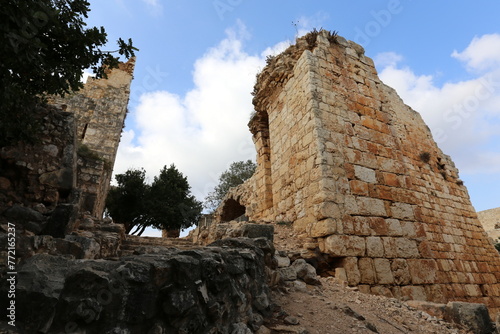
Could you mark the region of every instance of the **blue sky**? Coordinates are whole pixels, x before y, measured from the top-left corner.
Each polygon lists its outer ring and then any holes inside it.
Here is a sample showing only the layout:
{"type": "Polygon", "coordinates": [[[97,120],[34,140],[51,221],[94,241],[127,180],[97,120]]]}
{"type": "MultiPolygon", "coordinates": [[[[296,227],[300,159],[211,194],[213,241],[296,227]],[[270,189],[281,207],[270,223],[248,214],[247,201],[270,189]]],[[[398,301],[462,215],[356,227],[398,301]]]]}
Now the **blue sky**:
{"type": "Polygon", "coordinates": [[[463,1],[397,0],[322,1],[202,0],[180,1],[144,0],[92,0],[88,24],[106,27],[112,50],[118,37],[131,38],[139,49],[127,119],[114,171],[120,173],[131,167],[144,167],[150,180],[165,165],[175,164],[188,178],[194,194],[201,200],[217,183],[218,176],[232,161],[255,159],[255,153],[246,124],[252,111],[251,94],[256,74],[264,65],[266,56],[280,51],[300,35],[313,28],[339,31],[340,35],[364,46],[368,57],[374,58],[381,80],[396,89],[405,102],[420,112],[431,129],[440,148],[454,160],[469,191],[473,205],[479,211],[500,206],[500,81],[500,2],[492,1],[476,2],[463,1]]]}

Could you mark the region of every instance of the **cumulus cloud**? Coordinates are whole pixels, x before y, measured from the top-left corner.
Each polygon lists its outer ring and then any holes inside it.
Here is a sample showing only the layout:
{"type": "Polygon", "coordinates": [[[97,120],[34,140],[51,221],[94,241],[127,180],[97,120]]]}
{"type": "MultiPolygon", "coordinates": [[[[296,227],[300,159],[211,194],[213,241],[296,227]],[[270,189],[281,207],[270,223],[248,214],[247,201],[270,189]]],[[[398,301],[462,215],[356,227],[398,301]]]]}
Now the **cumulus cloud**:
{"type": "Polygon", "coordinates": [[[482,71],[471,80],[456,82],[448,82],[438,87],[433,80],[433,75],[420,75],[415,73],[409,67],[401,65],[403,58],[396,54],[383,54],[375,58],[378,67],[382,69],[379,74],[380,78],[391,87],[395,88],[404,101],[420,113],[433,132],[434,138],[445,153],[451,155],[463,173],[500,173],[500,148],[497,144],[499,139],[500,121],[500,72],[493,64],[500,59],[500,53],[496,54],[496,50],[500,50],[500,35],[486,35],[479,38],[475,38],[464,51],[460,52],[455,51],[451,56],[462,61],[468,70],[482,71]],[[484,45],[489,45],[489,49],[485,49],[484,45]]]}
{"type": "MultiPolygon", "coordinates": [[[[203,200],[207,193],[217,184],[220,173],[228,168],[231,162],[255,158],[256,154],[247,125],[253,109],[251,92],[253,88],[256,73],[264,67],[266,55],[279,53],[291,44],[288,40],[268,48],[258,55],[252,55],[244,52],[244,42],[249,34],[240,22],[238,28],[228,30],[226,38],[209,50],[195,62],[193,72],[193,88],[182,96],[168,91],[151,91],[138,94],[139,103],[130,111],[135,125],[123,132],[115,166],[115,173],[122,173],[132,167],[144,167],[150,182],[164,165],[175,164],[182,173],[188,177],[194,195],[203,200]]],[[[463,52],[453,52],[453,57],[462,61],[467,68],[482,69],[482,73],[469,81],[449,82],[437,87],[433,75],[416,74],[410,67],[402,65],[405,58],[395,53],[385,53],[375,57],[383,81],[396,89],[405,102],[420,112],[434,134],[436,140],[444,152],[451,155],[462,172],[470,173],[479,172],[491,173],[500,171],[500,149],[497,145],[500,131],[500,71],[492,69],[493,54],[481,54],[483,37],[474,40],[463,52]]],[[[492,49],[500,48],[500,39],[490,38],[492,49]]]]}
{"type": "Polygon", "coordinates": [[[374,61],[379,68],[386,67],[396,67],[398,63],[402,61],[404,59],[403,56],[398,54],[394,52],[385,52],[377,54],[374,58],[374,61]]]}
{"type": "Polygon", "coordinates": [[[461,52],[454,50],[451,56],[463,62],[464,62],[469,70],[474,71],[482,72],[494,69],[500,67],[500,34],[488,34],[480,37],[475,37],[466,49],[461,52]]]}
{"type": "Polygon", "coordinates": [[[203,200],[205,196],[218,182],[218,177],[221,172],[227,169],[231,162],[250,159],[254,160],[256,153],[247,124],[253,110],[251,93],[257,71],[263,67],[265,63],[263,55],[249,55],[243,49],[243,42],[248,35],[242,25],[237,29],[227,30],[227,37],[197,60],[193,70],[193,88],[182,96],[166,91],[152,91],[141,95],[137,106],[132,112],[136,125],[123,133],[115,167],[115,173],[121,173],[130,168],[144,167],[149,180],[165,165],[175,164],[180,171],[188,177],[194,195],[203,200]]]}

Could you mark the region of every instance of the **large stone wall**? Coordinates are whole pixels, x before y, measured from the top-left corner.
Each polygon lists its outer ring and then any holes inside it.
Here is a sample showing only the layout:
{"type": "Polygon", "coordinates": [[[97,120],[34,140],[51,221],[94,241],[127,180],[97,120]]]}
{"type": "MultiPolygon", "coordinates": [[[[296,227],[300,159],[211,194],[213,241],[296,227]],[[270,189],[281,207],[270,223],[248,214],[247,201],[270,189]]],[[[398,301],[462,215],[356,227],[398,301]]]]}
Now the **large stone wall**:
{"type": "MultiPolygon", "coordinates": [[[[357,286],[363,291],[405,298],[442,302],[456,300],[485,303],[494,311],[500,306],[500,257],[489,241],[470,202],[468,194],[451,159],[438,148],[420,115],[402,102],[395,91],[379,79],[372,60],[365,56],[361,46],[325,31],[309,33],[280,55],[268,61],[268,65],[259,76],[254,93],[255,114],[249,125],[256,146],[258,167],[254,176],[243,185],[233,191],[226,197],[246,207],[246,215],[252,220],[294,222],[294,230],[305,238],[314,238],[319,252],[328,256],[332,269],[352,286],[357,286]]],[[[219,210],[219,218],[228,204],[226,200],[219,210]]]]}
{"type": "Polygon", "coordinates": [[[76,184],[76,143],[75,136],[76,128],[74,115],[50,107],[37,110],[36,117],[40,117],[42,125],[40,136],[35,144],[23,143],[1,148],[0,153],[0,213],[15,203],[21,203],[27,206],[33,203],[40,203],[51,209],[55,208],[60,203],[67,203],[73,200],[70,195],[76,184]]]}
{"type": "Polygon", "coordinates": [[[102,216],[105,203],[105,197],[108,191],[111,178],[111,170],[114,165],[122,130],[124,125],[135,63],[135,58],[131,58],[127,63],[120,63],[119,68],[108,71],[106,79],[97,79],[89,78],[83,89],[64,97],[53,97],[50,103],[70,112],[74,113],[77,126],[77,139],[80,145],[96,153],[103,163],[89,159],[79,161],[79,168],[82,172],[78,174],[77,186],[83,190],[84,203],[87,203],[86,208],[97,217],[102,216]]]}
{"type": "Polygon", "coordinates": [[[500,237],[500,208],[491,209],[478,212],[478,217],[482,225],[490,238],[496,243],[500,237]]]}

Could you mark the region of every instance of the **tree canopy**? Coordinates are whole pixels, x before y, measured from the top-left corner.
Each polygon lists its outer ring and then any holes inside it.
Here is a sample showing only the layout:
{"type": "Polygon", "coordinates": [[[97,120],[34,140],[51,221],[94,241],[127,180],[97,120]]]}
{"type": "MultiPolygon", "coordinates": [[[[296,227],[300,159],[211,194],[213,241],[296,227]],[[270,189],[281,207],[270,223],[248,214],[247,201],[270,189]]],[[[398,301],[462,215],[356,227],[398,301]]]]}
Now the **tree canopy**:
{"type": "Polygon", "coordinates": [[[190,193],[190,186],[186,177],[172,164],[170,167],[163,166],[159,175],[154,177],[154,181],[149,186],[145,181],[145,170],[129,170],[122,174],[114,176],[118,184],[109,191],[106,203],[106,209],[115,222],[124,224],[128,233],[136,233],[141,234],[148,226],[164,230],[175,230],[184,229],[197,224],[202,210],[202,204],[190,193]]]}
{"type": "Polygon", "coordinates": [[[242,161],[234,162],[230,165],[229,169],[225,171],[220,175],[219,179],[219,183],[214,189],[214,191],[210,192],[205,199],[204,206],[208,209],[213,211],[218,207],[229,190],[230,188],[235,187],[241,184],[251,177],[254,173],[256,168],[256,164],[250,160],[242,161]]]}
{"type": "Polygon", "coordinates": [[[160,172],[159,176],[155,177],[151,187],[148,203],[151,220],[150,225],[155,228],[168,230],[173,229],[184,229],[197,224],[202,210],[202,203],[198,201],[191,193],[189,184],[186,177],[172,164],[168,169],[165,165],[160,172]]]}
{"type": "Polygon", "coordinates": [[[149,191],[149,187],[145,181],[145,170],[129,169],[123,174],[114,175],[118,185],[111,188],[106,199],[106,208],[108,212],[112,217],[115,223],[120,223],[124,225],[127,234],[130,233],[134,226],[141,228],[146,225],[148,218],[146,214],[146,201],[149,191]]]}
{"type": "Polygon", "coordinates": [[[83,0],[16,0],[3,2],[0,8],[0,52],[2,59],[0,63],[0,144],[5,144],[21,140],[32,139],[36,126],[32,116],[36,106],[43,102],[45,95],[63,95],[71,91],[78,91],[84,85],[80,80],[84,69],[92,68],[97,78],[105,77],[105,69],[117,67],[119,62],[119,56],[113,56],[115,52],[128,58],[134,55],[137,50],[130,39],[126,42],[119,38],[117,51],[107,51],[101,50],[107,42],[107,35],[103,27],[86,27],[85,20],[90,10],[90,2],[83,0]]]}

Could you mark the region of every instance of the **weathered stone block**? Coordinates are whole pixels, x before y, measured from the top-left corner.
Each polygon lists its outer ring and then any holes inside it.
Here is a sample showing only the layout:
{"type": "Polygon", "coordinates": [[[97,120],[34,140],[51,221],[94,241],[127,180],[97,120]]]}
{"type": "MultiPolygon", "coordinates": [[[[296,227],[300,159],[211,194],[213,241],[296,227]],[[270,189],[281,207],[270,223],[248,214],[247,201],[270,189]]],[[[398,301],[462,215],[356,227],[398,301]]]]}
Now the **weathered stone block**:
{"type": "Polygon", "coordinates": [[[263,237],[271,241],[272,242],[274,238],[274,226],[269,224],[245,224],[242,229],[242,235],[243,237],[254,238],[258,238],[263,237]]]}
{"type": "Polygon", "coordinates": [[[400,187],[401,185],[400,183],[397,175],[392,173],[383,173],[384,184],[394,187],[400,187]]]}
{"type": "Polygon", "coordinates": [[[335,278],[343,282],[346,282],[347,284],[347,274],[345,268],[338,267],[340,268],[335,268],[335,278]]]}
{"type": "Polygon", "coordinates": [[[384,286],[376,285],[378,286],[372,286],[371,289],[371,293],[375,295],[386,296],[384,297],[390,298],[394,298],[394,296],[392,292],[388,287],[384,286]]]}
{"type": "Polygon", "coordinates": [[[436,272],[438,268],[435,260],[431,259],[408,259],[407,261],[409,268],[412,280],[412,284],[429,284],[436,283],[436,276],[437,278],[436,272]]]}
{"type": "Polygon", "coordinates": [[[412,205],[405,203],[396,202],[391,205],[391,211],[392,215],[394,218],[403,219],[414,219],[415,217],[412,205]]]}
{"type": "Polygon", "coordinates": [[[374,198],[362,197],[358,197],[357,200],[359,214],[363,215],[382,216],[387,216],[387,213],[385,207],[384,201],[379,199],[374,198]]]}
{"type": "Polygon", "coordinates": [[[405,286],[401,287],[401,292],[403,296],[411,300],[423,300],[421,301],[427,300],[427,295],[426,297],[425,289],[421,286],[405,286]]]}
{"type": "Polygon", "coordinates": [[[368,196],[369,192],[368,185],[366,182],[357,180],[351,180],[349,183],[351,191],[352,194],[355,195],[368,196]]]}
{"type": "Polygon", "coordinates": [[[398,253],[395,240],[398,238],[388,237],[381,237],[382,240],[384,248],[384,256],[387,258],[394,258],[398,257],[398,253]]]}
{"type": "Polygon", "coordinates": [[[314,210],[314,215],[316,219],[321,220],[327,218],[340,218],[341,214],[339,207],[336,203],[327,201],[319,204],[315,205],[314,210]]]}
{"type": "Polygon", "coordinates": [[[360,273],[361,279],[360,277],[360,282],[363,284],[373,284],[376,282],[375,269],[374,271],[373,259],[369,258],[360,258],[358,261],[358,266],[360,273]]]}
{"type": "Polygon", "coordinates": [[[465,292],[467,296],[474,297],[482,296],[482,294],[483,294],[479,285],[473,284],[465,284],[464,287],[465,292]]]}
{"type": "Polygon", "coordinates": [[[395,238],[396,253],[398,257],[407,258],[416,258],[420,257],[416,241],[404,238],[395,238]]]}
{"type": "Polygon", "coordinates": [[[344,261],[344,268],[346,272],[347,280],[347,281],[350,286],[354,286],[359,284],[361,279],[361,275],[359,271],[358,264],[358,258],[356,257],[347,257],[344,261]]]}
{"type": "Polygon", "coordinates": [[[309,236],[315,238],[319,237],[323,237],[331,235],[335,233],[337,224],[336,220],[330,218],[320,221],[311,223],[309,231],[309,236]]]}
{"type": "Polygon", "coordinates": [[[369,183],[375,183],[377,182],[375,170],[361,166],[355,164],[354,169],[354,170],[356,178],[362,181],[369,183]]]}
{"type": "Polygon", "coordinates": [[[381,237],[367,237],[366,240],[366,250],[367,256],[372,257],[383,257],[384,255],[384,248],[381,237]]]}
{"type": "Polygon", "coordinates": [[[388,235],[388,229],[386,220],[384,218],[376,217],[370,217],[369,219],[370,227],[375,235],[382,236],[388,235]]]}
{"type": "Polygon", "coordinates": [[[386,219],[387,227],[387,232],[389,236],[400,236],[403,234],[400,221],[397,219],[386,219]]]}
{"type": "Polygon", "coordinates": [[[391,270],[391,265],[389,260],[387,259],[376,258],[375,260],[374,258],[374,264],[376,275],[378,285],[379,284],[393,284],[394,282],[394,277],[391,270]]]}
{"type": "Polygon", "coordinates": [[[395,284],[402,285],[407,285],[411,283],[411,277],[409,272],[409,268],[407,263],[406,260],[402,259],[394,259],[391,263],[391,268],[394,278],[395,284]]]}
{"type": "Polygon", "coordinates": [[[58,189],[65,190],[70,190],[74,187],[75,183],[73,169],[71,168],[63,168],[52,172],[48,172],[41,175],[39,179],[40,183],[46,185],[54,187],[58,189]]]}
{"type": "Polygon", "coordinates": [[[416,223],[412,222],[406,221],[402,221],[400,222],[402,235],[406,237],[416,237],[416,230],[414,224],[416,223]]]}
{"type": "Polygon", "coordinates": [[[366,246],[364,238],[355,236],[339,235],[331,235],[325,239],[325,252],[333,256],[364,256],[366,251],[366,246]]]}

